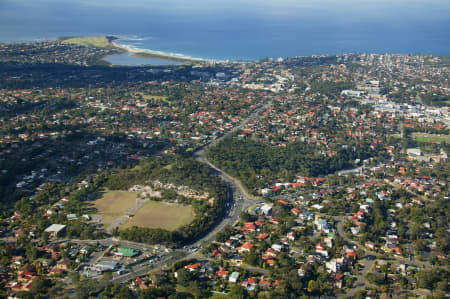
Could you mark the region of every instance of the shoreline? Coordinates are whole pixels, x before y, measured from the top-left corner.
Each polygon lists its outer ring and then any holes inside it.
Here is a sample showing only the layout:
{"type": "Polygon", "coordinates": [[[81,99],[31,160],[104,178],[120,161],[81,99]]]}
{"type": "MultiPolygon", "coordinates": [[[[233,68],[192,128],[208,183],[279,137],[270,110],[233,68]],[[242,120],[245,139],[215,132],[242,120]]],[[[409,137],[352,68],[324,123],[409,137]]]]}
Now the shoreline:
{"type": "Polygon", "coordinates": [[[193,63],[210,62],[214,60],[209,60],[200,58],[196,58],[182,55],[183,54],[176,54],[166,53],[161,51],[157,51],[146,49],[141,49],[135,48],[131,46],[117,44],[119,43],[115,42],[121,38],[115,36],[114,39],[110,40],[110,44],[115,47],[125,51],[129,53],[132,53],[131,56],[143,58],[150,58],[154,59],[171,61],[180,62],[193,63]]]}

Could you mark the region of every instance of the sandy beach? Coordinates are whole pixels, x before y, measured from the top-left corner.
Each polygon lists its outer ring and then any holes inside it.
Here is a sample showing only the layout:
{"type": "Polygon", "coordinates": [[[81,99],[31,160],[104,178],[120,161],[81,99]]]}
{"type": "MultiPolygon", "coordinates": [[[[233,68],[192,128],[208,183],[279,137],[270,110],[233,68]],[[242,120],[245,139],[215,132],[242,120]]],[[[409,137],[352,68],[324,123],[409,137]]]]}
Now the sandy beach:
{"type": "Polygon", "coordinates": [[[111,45],[124,50],[132,54],[132,56],[147,58],[166,60],[180,61],[189,62],[203,62],[210,61],[205,59],[192,57],[180,54],[172,53],[168,53],[164,52],[145,49],[140,49],[125,45],[121,45],[116,42],[114,42],[118,39],[111,41],[111,45]]]}

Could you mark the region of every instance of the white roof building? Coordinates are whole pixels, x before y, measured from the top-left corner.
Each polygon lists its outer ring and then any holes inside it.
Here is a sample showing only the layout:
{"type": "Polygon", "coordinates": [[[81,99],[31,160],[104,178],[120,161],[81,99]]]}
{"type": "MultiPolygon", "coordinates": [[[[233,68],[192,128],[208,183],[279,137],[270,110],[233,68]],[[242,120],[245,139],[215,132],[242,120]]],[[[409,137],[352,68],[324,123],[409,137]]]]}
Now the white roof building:
{"type": "Polygon", "coordinates": [[[239,277],[240,273],[238,272],[234,272],[230,275],[229,280],[229,282],[234,283],[236,283],[239,277]]]}
{"type": "Polygon", "coordinates": [[[407,149],[407,154],[410,156],[420,156],[422,155],[422,151],[418,148],[411,148],[407,149]]]}
{"type": "Polygon", "coordinates": [[[66,226],[66,225],[57,224],[53,224],[46,228],[45,231],[46,232],[57,236],[58,235],[65,230],[66,226]]]}
{"type": "Polygon", "coordinates": [[[265,215],[270,215],[272,211],[272,206],[268,205],[269,204],[264,204],[261,208],[261,212],[265,215]]]}

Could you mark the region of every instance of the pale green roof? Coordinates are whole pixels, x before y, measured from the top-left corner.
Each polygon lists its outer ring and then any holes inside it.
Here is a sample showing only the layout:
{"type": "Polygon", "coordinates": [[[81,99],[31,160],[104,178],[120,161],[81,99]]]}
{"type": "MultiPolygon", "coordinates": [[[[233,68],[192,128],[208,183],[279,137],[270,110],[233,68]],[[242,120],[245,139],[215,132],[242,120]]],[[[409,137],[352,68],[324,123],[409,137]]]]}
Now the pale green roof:
{"type": "Polygon", "coordinates": [[[132,257],[140,253],[139,252],[139,251],[135,249],[131,248],[124,247],[120,247],[118,250],[118,254],[119,254],[126,257],[132,257]]]}

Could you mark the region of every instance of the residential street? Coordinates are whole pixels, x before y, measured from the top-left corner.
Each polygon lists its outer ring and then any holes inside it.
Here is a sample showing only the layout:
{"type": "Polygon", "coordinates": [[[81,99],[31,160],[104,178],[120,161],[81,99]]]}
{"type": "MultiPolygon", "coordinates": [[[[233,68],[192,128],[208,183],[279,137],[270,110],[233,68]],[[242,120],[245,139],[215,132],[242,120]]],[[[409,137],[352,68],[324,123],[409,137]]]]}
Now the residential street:
{"type": "MultiPolygon", "coordinates": [[[[213,229],[200,239],[182,249],[175,250],[160,257],[160,260],[154,263],[145,262],[132,267],[131,271],[127,273],[113,278],[113,282],[123,283],[131,280],[138,276],[143,275],[152,270],[169,266],[178,260],[193,257],[192,248],[197,248],[207,245],[215,240],[216,233],[221,231],[227,226],[232,225],[238,221],[241,213],[251,206],[264,201],[251,195],[246,191],[241,182],[235,179],[225,172],[208,161],[205,156],[205,150],[209,147],[214,145],[242,128],[249,122],[257,118],[259,114],[270,106],[271,102],[269,103],[259,108],[237,126],[231,130],[226,134],[198,150],[193,155],[196,160],[209,166],[225,181],[228,187],[228,202],[230,208],[227,213],[213,229]]],[[[102,240],[70,240],[82,244],[94,244],[98,242],[105,246],[116,245],[118,246],[131,247],[144,251],[150,245],[111,238],[102,240]]]]}

